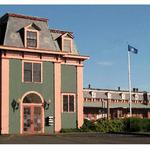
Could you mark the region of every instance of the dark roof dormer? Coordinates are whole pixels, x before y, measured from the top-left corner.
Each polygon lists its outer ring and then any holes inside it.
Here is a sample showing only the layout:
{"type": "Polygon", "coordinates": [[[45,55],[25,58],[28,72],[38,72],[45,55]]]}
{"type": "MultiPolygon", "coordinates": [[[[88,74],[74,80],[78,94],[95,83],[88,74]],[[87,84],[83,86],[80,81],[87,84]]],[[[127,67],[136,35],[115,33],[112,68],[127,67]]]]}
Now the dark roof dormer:
{"type": "Polygon", "coordinates": [[[65,52],[72,53],[73,49],[73,36],[71,34],[67,33],[66,33],[62,35],[61,38],[61,44],[62,42],[61,46],[61,50],[65,52]]]}
{"type": "Polygon", "coordinates": [[[75,45],[74,39],[73,32],[63,31],[58,30],[50,29],[50,31],[54,40],[55,40],[55,44],[57,48],[58,49],[63,52],[74,54],[78,54],[78,52],[75,45]]]}
{"type": "Polygon", "coordinates": [[[25,28],[33,30],[36,30],[41,31],[41,28],[34,23],[32,23],[24,27],[25,28]]]}
{"type": "Polygon", "coordinates": [[[41,28],[36,25],[35,23],[33,23],[29,24],[29,25],[24,27],[24,46],[28,48],[39,48],[39,39],[41,28]]]}

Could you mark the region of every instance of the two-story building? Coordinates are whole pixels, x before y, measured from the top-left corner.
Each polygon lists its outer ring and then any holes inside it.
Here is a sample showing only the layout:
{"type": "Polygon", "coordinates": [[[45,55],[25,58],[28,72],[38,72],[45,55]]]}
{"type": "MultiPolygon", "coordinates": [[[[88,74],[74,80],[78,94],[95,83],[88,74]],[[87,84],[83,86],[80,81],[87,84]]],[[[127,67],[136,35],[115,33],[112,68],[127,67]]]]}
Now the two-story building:
{"type": "MultiPolygon", "coordinates": [[[[83,92],[84,98],[84,118],[87,119],[94,120],[101,119],[106,118],[104,119],[109,119],[124,118],[129,117],[130,113],[129,115],[129,91],[125,90],[121,90],[119,87],[117,90],[107,89],[99,89],[88,87],[90,88],[84,88],[83,92]]],[[[138,91],[138,89],[137,88],[133,88],[132,93],[132,115],[133,117],[146,118],[150,118],[150,93],[149,93],[145,91],[138,91]]]]}
{"type": "Polygon", "coordinates": [[[74,36],[72,32],[50,29],[48,26],[48,19],[17,14],[8,13],[0,18],[0,70],[0,129],[1,134],[38,134],[36,133],[48,134],[58,132],[63,128],[72,128],[81,127],[83,122],[83,61],[90,57],[80,55],[75,45],[74,36]]]}

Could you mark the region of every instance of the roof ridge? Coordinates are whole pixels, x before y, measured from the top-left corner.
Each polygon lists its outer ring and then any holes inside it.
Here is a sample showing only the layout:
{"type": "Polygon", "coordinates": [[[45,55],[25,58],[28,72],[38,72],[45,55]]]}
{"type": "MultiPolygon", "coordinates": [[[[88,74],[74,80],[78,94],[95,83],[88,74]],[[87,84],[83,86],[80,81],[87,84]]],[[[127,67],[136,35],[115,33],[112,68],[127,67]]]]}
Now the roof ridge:
{"type": "Polygon", "coordinates": [[[50,31],[54,33],[59,33],[63,34],[68,33],[72,34],[74,33],[70,31],[66,31],[58,29],[53,29],[49,28],[50,31]]]}
{"type": "MultiPolygon", "coordinates": [[[[121,90],[110,89],[106,89],[92,88],[83,88],[83,90],[95,90],[106,91],[110,91],[123,92],[129,92],[129,90],[123,90],[119,89],[121,90]]],[[[147,91],[136,91],[138,92],[134,92],[137,93],[143,93],[147,91]]],[[[149,92],[148,91],[148,93],[149,93],[149,92]]]]}
{"type": "Polygon", "coordinates": [[[4,14],[1,18],[11,16],[9,17],[14,17],[27,19],[39,21],[47,22],[49,20],[47,18],[43,18],[39,17],[31,16],[21,14],[13,13],[8,13],[4,14]]]}

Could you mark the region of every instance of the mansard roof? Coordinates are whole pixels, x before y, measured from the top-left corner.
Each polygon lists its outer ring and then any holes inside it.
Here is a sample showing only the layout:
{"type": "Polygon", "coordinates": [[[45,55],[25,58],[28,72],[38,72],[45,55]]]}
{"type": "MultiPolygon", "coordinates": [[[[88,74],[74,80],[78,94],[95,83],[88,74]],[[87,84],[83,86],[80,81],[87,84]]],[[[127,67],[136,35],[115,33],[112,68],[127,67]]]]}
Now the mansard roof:
{"type": "Polygon", "coordinates": [[[11,13],[7,13],[0,18],[3,19],[10,17],[23,18],[24,19],[38,21],[46,22],[49,20],[46,18],[42,18],[33,16],[29,16],[21,14],[11,13]]]}
{"type": "Polygon", "coordinates": [[[40,28],[41,29],[40,34],[40,39],[39,48],[44,49],[57,50],[54,44],[53,40],[49,31],[47,23],[47,19],[40,18],[27,16],[15,14],[5,14],[0,20],[5,18],[9,18],[7,20],[7,24],[4,38],[3,45],[6,46],[10,46],[23,48],[24,46],[24,34],[21,29],[22,29],[30,24],[34,24],[40,28]]]}
{"type": "Polygon", "coordinates": [[[57,29],[49,29],[48,24],[48,19],[44,18],[37,17],[31,16],[22,15],[22,14],[7,13],[1,17],[0,20],[0,45],[12,47],[15,47],[24,48],[24,35],[23,31],[24,27],[31,25],[32,25],[32,27],[37,29],[40,33],[39,40],[39,45],[38,49],[44,49],[54,51],[59,51],[61,50],[61,46],[59,38],[65,34],[66,34],[71,38],[73,39],[73,49],[71,53],[77,55],[79,55],[78,51],[76,47],[74,39],[73,32],[59,30],[57,29]]]}
{"type": "MultiPolygon", "coordinates": [[[[122,94],[124,94],[125,98],[124,96],[124,100],[129,100],[129,91],[125,90],[118,90],[104,89],[88,88],[84,88],[83,93],[84,98],[92,98],[91,92],[97,93],[95,94],[95,98],[104,99],[108,99],[106,92],[107,93],[111,93],[111,99],[118,100],[122,100],[123,98],[122,99],[122,94]]],[[[149,92],[141,91],[133,92],[132,90],[132,100],[142,100],[146,99],[144,97],[145,92],[147,95],[147,100],[149,100],[150,102],[150,94],[149,92]],[[135,97],[138,96],[138,98],[135,97]]]]}
{"type": "MultiPolygon", "coordinates": [[[[55,44],[56,48],[60,50],[61,48],[60,39],[61,41],[62,36],[67,35],[68,35],[68,38],[69,36],[72,40],[74,37],[73,32],[59,30],[57,29],[49,29],[55,44]]],[[[76,46],[75,42],[73,42],[73,50],[72,50],[74,54],[79,54],[77,49],[76,46]]]]}

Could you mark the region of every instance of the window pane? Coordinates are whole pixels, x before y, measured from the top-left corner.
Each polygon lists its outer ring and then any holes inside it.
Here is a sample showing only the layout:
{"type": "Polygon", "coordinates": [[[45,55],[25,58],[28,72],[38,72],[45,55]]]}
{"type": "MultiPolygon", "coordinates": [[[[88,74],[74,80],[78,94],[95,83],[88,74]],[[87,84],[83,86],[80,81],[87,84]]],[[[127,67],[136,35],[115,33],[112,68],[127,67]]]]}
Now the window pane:
{"type": "Polygon", "coordinates": [[[36,82],[41,82],[41,64],[39,63],[34,63],[33,66],[33,81],[36,82]]]}
{"type": "Polygon", "coordinates": [[[37,39],[37,33],[35,32],[27,31],[27,38],[32,39],[37,39]]]}
{"type": "Polygon", "coordinates": [[[67,95],[63,95],[63,112],[68,112],[68,96],[67,95]]]}
{"type": "Polygon", "coordinates": [[[42,124],[41,120],[42,122],[41,117],[41,107],[34,107],[34,131],[41,131],[42,124]]]}
{"type": "Polygon", "coordinates": [[[64,39],[64,49],[62,50],[70,52],[71,50],[71,40],[68,40],[64,39]]]}
{"type": "Polygon", "coordinates": [[[69,95],[69,110],[70,112],[74,112],[74,96],[73,95],[69,95]]]}
{"type": "Polygon", "coordinates": [[[35,93],[32,93],[28,94],[28,95],[24,97],[23,102],[24,103],[42,103],[42,101],[40,97],[36,94],[35,93]]]}
{"type": "Polygon", "coordinates": [[[37,47],[37,32],[33,32],[27,31],[27,47],[37,47]]]}
{"type": "Polygon", "coordinates": [[[27,82],[32,82],[32,63],[24,63],[24,81],[27,82]]]}
{"type": "Polygon", "coordinates": [[[33,39],[27,39],[27,47],[37,47],[37,41],[33,39]]]}

